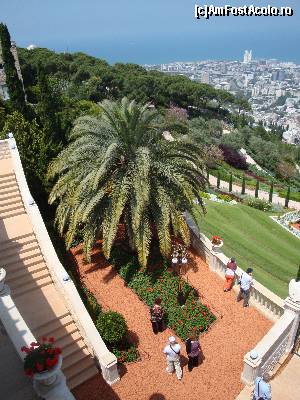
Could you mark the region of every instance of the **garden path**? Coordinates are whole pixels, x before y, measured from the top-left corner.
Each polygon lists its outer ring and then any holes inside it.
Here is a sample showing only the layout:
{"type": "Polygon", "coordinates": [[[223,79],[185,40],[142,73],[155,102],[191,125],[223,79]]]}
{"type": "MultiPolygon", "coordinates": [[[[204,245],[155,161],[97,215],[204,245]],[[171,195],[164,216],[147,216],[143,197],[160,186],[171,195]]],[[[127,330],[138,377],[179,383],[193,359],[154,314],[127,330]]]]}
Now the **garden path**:
{"type": "MultiPolygon", "coordinates": [[[[275,204],[280,204],[284,206],[285,204],[285,198],[279,197],[275,192],[273,195],[272,203],[275,204]]],[[[263,200],[268,201],[269,199],[269,193],[265,191],[261,190],[259,190],[258,197],[263,200]]],[[[291,200],[289,202],[289,208],[292,208],[296,210],[300,210],[300,202],[299,202],[291,200]]],[[[209,180],[210,184],[215,187],[217,187],[217,177],[210,175],[209,180]]],[[[220,189],[224,189],[228,192],[229,183],[225,181],[221,180],[220,183],[220,189]]],[[[232,191],[234,192],[241,193],[241,186],[234,184],[232,186],[232,191]]],[[[246,194],[247,194],[253,197],[255,196],[255,190],[246,188],[246,194]]]]}
{"type": "MultiPolygon", "coordinates": [[[[223,282],[218,276],[210,271],[204,261],[195,255],[193,267],[186,275],[189,281],[200,293],[205,295],[205,302],[209,304],[218,317],[217,321],[208,332],[201,337],[201,344],[205,359],[201,365],[190,374],[184,366],[183,381],[177,381],[176,376],[167,374],[165,370],[165,360],[162,350],[172,332],[168,329],[156,336],[152,332],[147,306],[127,287],[119,276],[99,253],[92,264],[83,265],[81,252],[77,248],[74,252],[82,280],[104,307],[120,312],[126,319],[129,329],[138,339],[138,348],[142,355],[142,361],[124,366],[121,381],[111,387],[107,387],[100,376],[94,378],[75,389],[74,394],[77,400],[87,399],[92,400],[181,400],[187,398],[191,400],[198,400],[202,398],[209,400],[233,400],[242,389],[243,385],[240,381],[244,354],[252,348],[265,334],[271,328],[271,322],[264,318],[256,309],[250,308],[244,309],[241,304],[236,304],[234,292],[223,293],[223,282]]],[[[179,341],[182,346],[183,354],[185,354],[184,344],[179,341]]]]}

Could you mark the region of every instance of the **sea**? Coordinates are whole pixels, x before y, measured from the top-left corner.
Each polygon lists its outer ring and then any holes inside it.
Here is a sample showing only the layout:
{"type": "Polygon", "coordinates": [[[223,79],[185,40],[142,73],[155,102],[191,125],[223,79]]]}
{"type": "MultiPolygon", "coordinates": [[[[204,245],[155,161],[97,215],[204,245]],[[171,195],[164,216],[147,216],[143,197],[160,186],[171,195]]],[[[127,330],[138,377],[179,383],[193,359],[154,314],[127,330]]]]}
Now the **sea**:
{"type": "Polygon", "coordinates": [[[297,35],[293,36],[282,34],[275,34],[271,39],[269,35],[265,36],[253,32],[248,35],[240,37],[232,33],[225,34],[220,37],[220,35],[195,38],[189,35],[134,38],[130,39],[121,37],[110,39],[98,38],[94,37],[87,40],[67,40],[61,38],[58,42],[47,40],[43,43],[37,45],[41,47],[46,47],[59,52],[83,52],[98,58],[104,59],[111,64],[119,62],[130,63],[134,63],[142,65],[149,64],[159,64],[180,61],[223,60],[242,60],[244,51],[252,49],[254,59],[277,59],[283,61],[291,61],[300,65],[300,54],[299,45],[300,39],[297,35]]]}

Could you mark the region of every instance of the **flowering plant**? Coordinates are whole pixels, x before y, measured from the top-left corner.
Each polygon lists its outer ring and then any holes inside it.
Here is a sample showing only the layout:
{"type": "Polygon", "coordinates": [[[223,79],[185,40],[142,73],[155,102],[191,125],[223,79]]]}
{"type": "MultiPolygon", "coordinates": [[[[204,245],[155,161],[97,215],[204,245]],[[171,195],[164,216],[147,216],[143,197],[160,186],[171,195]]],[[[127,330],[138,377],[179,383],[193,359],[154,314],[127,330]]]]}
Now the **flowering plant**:
{"type": "Polygon", "coordinates": [[[212,237],[211,241],[213,245],[219,245],[223,242],[222,241],[221,237],[220,237],[216,235],[212,237]]]}
{"type": "Polygon", "coordinates": [[[44,337],[42,339],[42,343],[36,342],[32,342],[29,347],[23,346],[21,349],[22,352],[27,353],[24,361],[24,368],[25,374],[31,377],[36,373],[40,373],[42,372],[49,371],[58,363],[59,357],[61,353],[61,348],[54,346],[54,338],[52,337],[48,338],[44,337]]]}

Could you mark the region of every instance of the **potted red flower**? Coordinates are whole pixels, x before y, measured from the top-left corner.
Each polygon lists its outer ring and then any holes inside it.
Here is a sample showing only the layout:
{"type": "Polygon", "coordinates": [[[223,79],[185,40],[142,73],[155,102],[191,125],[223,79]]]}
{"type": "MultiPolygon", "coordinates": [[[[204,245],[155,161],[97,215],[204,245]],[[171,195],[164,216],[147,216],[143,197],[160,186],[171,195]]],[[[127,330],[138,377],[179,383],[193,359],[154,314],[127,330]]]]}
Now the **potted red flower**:
{"type": "Polygon", "coordinates": [[[214,235],[216,236],[213,236],[211,240],[212,246],[212,250],[216,252],[220,251],[219,250],[223,245],[223,241],[220,236],[214,235]]]}
{"type": "Polygon", "coordinates": [[[41,343],[37,342],[31,343],[30,347],[22,346],[21,351],[26,353],[24,361],[24,370],[26,375],[33,377],[37,380],[43,381],[43,384],[49,385],[55,381],[57,372],[60,368],[62,363],[61,348],[54,345],[54,338],[52,337],[49,338],[43,337],[41,343]]]}

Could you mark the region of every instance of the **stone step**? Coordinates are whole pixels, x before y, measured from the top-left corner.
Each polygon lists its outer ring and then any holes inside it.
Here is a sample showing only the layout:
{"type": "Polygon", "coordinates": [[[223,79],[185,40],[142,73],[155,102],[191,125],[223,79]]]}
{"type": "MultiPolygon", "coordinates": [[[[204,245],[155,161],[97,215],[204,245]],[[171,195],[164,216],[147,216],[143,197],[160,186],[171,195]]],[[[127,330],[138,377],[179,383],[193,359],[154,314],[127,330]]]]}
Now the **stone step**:
{"type": "Polygon", "coordinates": [[[36,281],[31,281],[33,282],[25,286],[22,286],[12,291],[13,298],[16,297],[20,296],[31,291],[33,291],[42,287],[46,286],[50,284],[53,284],[53,282],[50,276],[48,276],[44,278],[36,281]]]}
{"type": "Polygon", "coordinates": [[[19,249],[22,245],[36,241],[35,234],[32,232],[21,236],[8,239],[8,240],[3,241],[0,243],[1,247],[1,252],[7,249],[15,248],[19,249]]]}
{"type": "Polygon", "coordinates": [[[19,210],[25,211],[24,210],[23,202],[21,200],[20,202],[10,205],[6,206],[0,205],[0,217],[4,215],[7,216],[7,215],[15,212],[19,210]]]}
{"type": "Polygon", "coordinates": [[[63,355],[64,359],[70,356],[70,355],[75,353],[81,349],[83,349],[87,347],[84,341],[81,339],[72,345],[68,346],[63,349],[63,355]]]}
{"type": "Polygon", "coordinates": [[[78,328],[76,331],[56,340],[56,344],[63,349],[67,348],[67,347],[72,345],[82,339],[80,332],[79,333],[78,328]]]}
{"type": "Polygon", "coordinates": [[[68,386],[71,390],[90,379],[100,373],[95,365],[91,365],[88,369],[83,370],[78,374],[71,377],[67,380],[67,384],[68,386]]]}
{"type": "Polygon", "coordinates": [[[37,332],[39,332],[44,328],[47,326],[51,326],[51,324],[60,319],[64,319],[66,317],[70,315],[69,312],[65,312],[67,313],[60,315],[62,316],[56,316],[49,320],[37,326],[36,327],[34,330],[34,336],[36,336],[36,338],[43,336],[47,336],[42,333],[41,334],[37,334],[37,332]]]}
{"type": "Polygon", "coordinates": [[[70,368],[73,365],[77,364],[85,359],[86,357],[91,358],[91,356],[89,352],[85,346],[85,348],[81,348],[77,347],[77,351],[75,351],[68,355],[69,356],[64,355],[64,359],[63,368],[66,369],[70,368]]]}
{"type": "MultiPolygon", "coordinates": [[[[64,363],[63,361],[62,368],[63,372],[65,375],[67,379],[68,383],[72,380],[72,385],[76,385],[71,387],[73,388],[79,385],[79,377],[82,372],[87,370],[91,368],[93,369],[93,375],[91,372],[91,377],[99,373],[98,369],[96,367],[95,361],[90,357],[92,356],[86,356],[86,357],[80,360],[79,362],[72,365],[66,368],[64,367],[64,363]]],[[[84,379],[83,381],[80,382],[84,382],[84,379]]]]}
{"type": "Polygon", "coordinates": [[[15,174],[13,173],[9,173],[7,174],[2,174],[0,175],[0,179],[4,178],[2,179],[4,179],[12,177],[15,178],[15,174]]]}
{"type": "Polygon", "coordinates": [[[37,250],[39,247],[36,239],[33,235],[27,239],[27,241],[24,240],[23,243],[16,243],[12,240],[10,246],[6,245],[3,249],[1,245],[1,258],[6,258],[12,256],[16,254],[22,254],[32,250],[36,248],[37,250]]]}
{"type": "Polygon", "coordinates": [[[6,281],[9,285],[12,291],[21,287],[24,287],[29,284],[29,285],[34,282],[38,283],[39,282],[44,279],[51,276],[50,275],[48,268],[39,271],[32,274],[28,273],[23,274],[20,279],[16,278],[17,279],[11,278],[8,274],[6,281]]]}
{"type": "Polygon", "coordinates": [[[47,324],[42,326],[35,329],[35,333],[36,337],[40,338],[48,335],[53,336],[56,340],[59,336],[59,330],[73,323],[73,320],[71,315],[70,314],[66,314],[61,317],[51,321],[47,324]]]}
{"type": "Polygon", "coordinates": [[[9,285],[12,285],[14,281],[22,281],[22,279],[28,276],[33,276],[31,277],[35,278],[39,276],[37,274],[43,272],[41,271],[46,271],[49,275],[49,271],[46,264],[44,262],[37,264],[36,264],[28,268],[19,269],[15,271],[8,271],[6,280],[9,285]]]}
{"type": "Polygon", "coordinates": [[[5,219],[14,217],[20,215],[25,214],[25,211],[23,207],[22,208],[12,211],[1,213],[0,214],[0,219],[5,219]]]}
{"type": "Polygon", "coordinates": [[[30,248],[26,248],[25,251],[18,252],[15,254],[8,255],[7,257],[3,256],[0,252],[0,260],[3,265],[8,265],[16,263],[20,260],[25,260],[30,259],[40,254],[40,250],[38,244],[32,243],[30,248]]]}
{"type": "Polygon", "coordinates": [[[16,197],[14,196],[13,198],[2,200],[0,203],[0,208],[13,205],[20,203],[22,203],[23,206],[23,202],[21,196],[16,196],[16,197]]]}
{"type": "Polygon", "coordinates": [[[16,183],[7,188],[2,189],[0,192],[0,200],[7,195],[9,195],[9,194],[17,192],[19,195],[19,189],[17,183],[15,182],[16,183]]]}
{"type": "Polygon", "coordinates": [[[18,186],[15,180],[11,179],[13,180],[1,181],[0,182],[0,191],[14,187],[18,186]]]}
{"type": "Polygon", "coordinates": [[[4,203],[11,200],[15,200],[22,199],[22,198],[18,189],[16,189],[12,191],[12,192],[4,194],[1,191],[0,194],[0,204],[4,203]]]}
{"type": "MultiPolygon", "coordinates": [[[[36,254],[38,255],[30,257],[26,259],[18,259],[17,261],[13,260],[15,261],[9,263],[5,263],[5,268],[7,271],[8,274],[9,272],[10,271],[15,271],[25,268],[23,267],[28,268],[37,264],[39,264],[42,262],[44,262],[44,260],[41,254],[39,253],[36,254]]],[[[1,255],[0,257],[0,261],[2,262],[1,259],[1,255]]]]}
{"type": "MultiPolygon", "coordinates": [[[[77,326],[75,325],[73,320],[71,320],[71,322],[65,325],[66,326],[60,325],[60,327],[54,330],[52,328],[52,324],[44,326],[43,329],[38,330],[38,337],[40,340],[43,336],[50,337],[54,337],[57,344],[61,347],[65,346],[65,342],[67,347],[68,346],[69,346],[71,342],[70,343],[65,339],[69,336],[76,333],[78,330],[77,326]]],[[[58,318],[53,324],[60,321],[58,318]]],[[[77,334],[75,338],[77,341],[77,334]]]]}
{"type": "Polygon", "coordinates": [[[0,187],[2,187],[2,185],[6,184],[10,183],[8,184],[15,183],[16,181],[16,179],[14,175],[13,175],[6,177],[1,177],[0,175],[0,187]]]}

